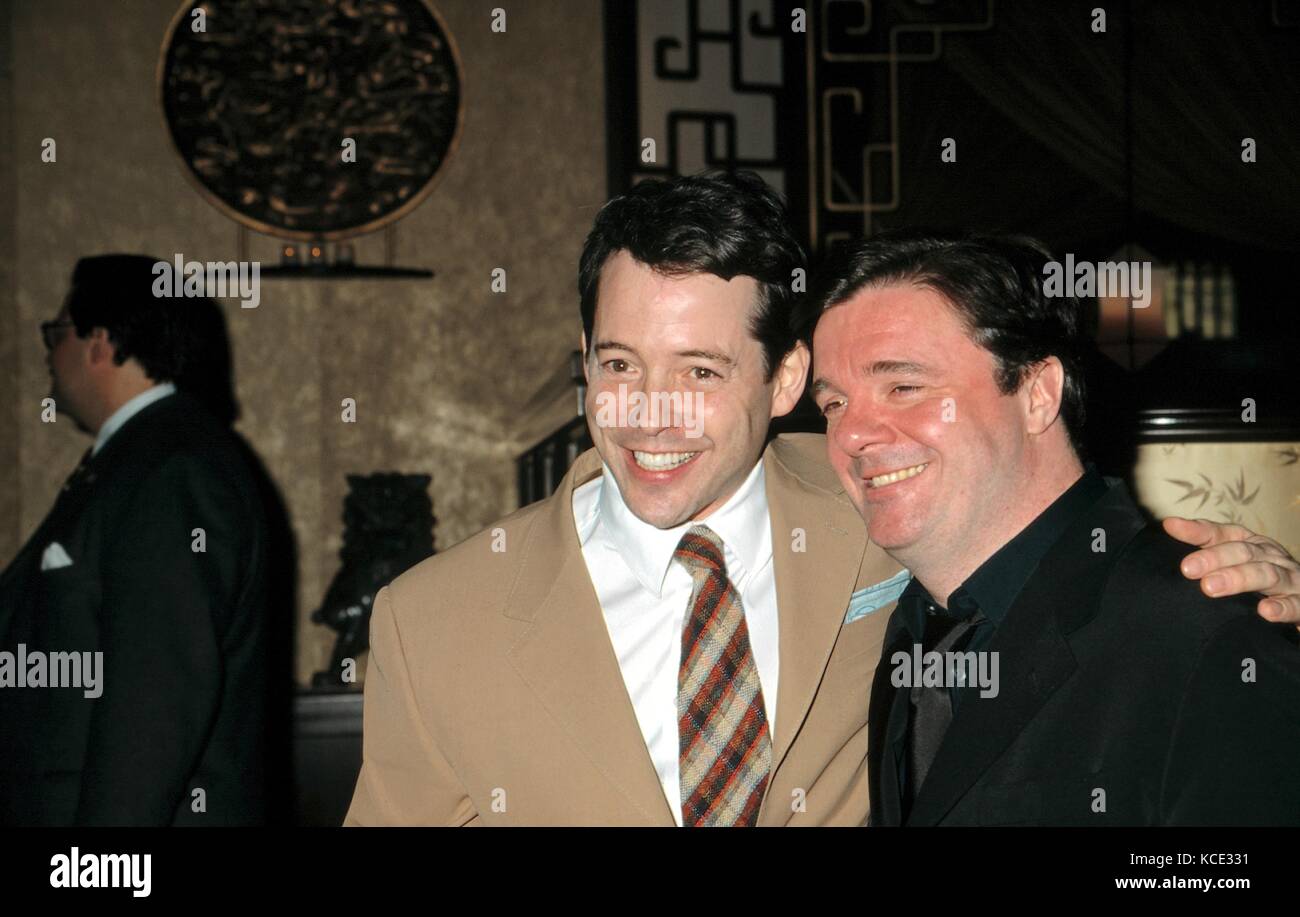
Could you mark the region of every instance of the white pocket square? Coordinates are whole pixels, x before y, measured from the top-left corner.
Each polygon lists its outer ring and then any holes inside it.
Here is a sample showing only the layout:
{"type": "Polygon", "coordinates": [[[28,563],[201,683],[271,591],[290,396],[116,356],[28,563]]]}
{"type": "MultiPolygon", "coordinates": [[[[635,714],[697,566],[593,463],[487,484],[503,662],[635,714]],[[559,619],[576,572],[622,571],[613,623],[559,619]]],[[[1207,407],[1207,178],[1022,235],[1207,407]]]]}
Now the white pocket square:
{"type": "Polygon", "coordinates": [[[41,571],[52,570],[70,566],[74,563],[63,547],[57,542],[52,542],[44,551],[41,562],[41,571]]]}

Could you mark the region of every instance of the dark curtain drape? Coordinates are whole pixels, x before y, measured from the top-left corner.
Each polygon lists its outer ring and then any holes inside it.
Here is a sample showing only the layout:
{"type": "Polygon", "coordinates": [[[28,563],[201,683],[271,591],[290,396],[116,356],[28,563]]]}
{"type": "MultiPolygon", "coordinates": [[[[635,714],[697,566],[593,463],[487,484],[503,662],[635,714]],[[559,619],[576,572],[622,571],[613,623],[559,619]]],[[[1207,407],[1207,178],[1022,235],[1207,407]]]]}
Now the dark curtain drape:
{"type": "Polygon", "coordinates": [[[947,37],[943,62],[1002,115],[1100,187],[1126,200],[1131,191],[1133,209],[1198,233],[1271,250],[1300,250],[1300,29],[1274,23],[1269,0],[1238,3],[1134,0],[1129,4],[1108,4],[1107,34],[1092,33],[1086,10],[1064,16],[1058,3],[999,4],[993,30],[947,37]],[[1242,162],[1242,139],[1256,140],[1257,162],[1242,162]]]}

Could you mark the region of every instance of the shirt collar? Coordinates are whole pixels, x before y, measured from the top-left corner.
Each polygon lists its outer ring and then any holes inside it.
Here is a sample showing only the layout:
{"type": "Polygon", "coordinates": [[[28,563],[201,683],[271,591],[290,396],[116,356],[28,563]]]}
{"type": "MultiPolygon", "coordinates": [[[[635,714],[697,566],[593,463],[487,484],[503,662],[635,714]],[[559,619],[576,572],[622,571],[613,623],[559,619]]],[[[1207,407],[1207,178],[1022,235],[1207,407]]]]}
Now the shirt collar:
{"type": "MultiPolygon", "coordinates": [[[[695,522],[687,522],[670,529],[660,529],[636,517],[624,502],[614,478],[607,465],[603,467],[601,493],[597,502],[596,513],[610,543],[643,587],[660,597],[677,547],[682,537],[695,522]]],[[[720,508],[698,523],[707,526],[719,536],[725,548],[728,576],[736,586],[749,575],[762,569],[773,557],[764,465],[760,459],[737,490],[720,508]]]]}
{"type": "Polygon", "coordinates": [[[129,420],[147,406],[175,392],[175,385],[169,381],[149,388],[130,399],[122,405],[101,425],[92,448],[92,456],[97,454],[114,434],[129,420]]]}

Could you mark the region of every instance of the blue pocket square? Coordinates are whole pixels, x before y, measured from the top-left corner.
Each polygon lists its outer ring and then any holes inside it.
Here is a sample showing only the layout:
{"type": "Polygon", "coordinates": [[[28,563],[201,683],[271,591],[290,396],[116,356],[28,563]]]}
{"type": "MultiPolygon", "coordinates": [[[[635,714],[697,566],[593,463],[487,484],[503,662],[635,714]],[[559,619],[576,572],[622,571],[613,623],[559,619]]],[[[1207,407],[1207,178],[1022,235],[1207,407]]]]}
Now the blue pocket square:
{"type": "Polygon", "coordinates": [[[909,570],[904,569],[894,576],[882,582],[864,588],[852,594],[844,622],[846,624],[851,623],[897,600],[912,578],[909,570]]]}

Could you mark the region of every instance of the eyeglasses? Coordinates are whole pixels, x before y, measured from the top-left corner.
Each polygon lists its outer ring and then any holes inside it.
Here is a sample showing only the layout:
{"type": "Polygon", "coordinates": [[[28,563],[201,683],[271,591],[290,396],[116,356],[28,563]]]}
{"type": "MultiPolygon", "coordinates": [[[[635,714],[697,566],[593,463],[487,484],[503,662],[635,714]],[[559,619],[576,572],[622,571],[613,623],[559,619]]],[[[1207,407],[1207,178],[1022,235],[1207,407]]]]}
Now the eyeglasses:
{"type": "Polygon", "coordinates": [[[40,327],[43,343],[47,350],[53,350],[62,338],[62,335],[56,333],[57,329],[74,327],[75,323],[69,320],[63,321],[46,321],[41,323],[40,327]]]}

